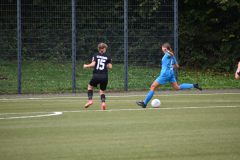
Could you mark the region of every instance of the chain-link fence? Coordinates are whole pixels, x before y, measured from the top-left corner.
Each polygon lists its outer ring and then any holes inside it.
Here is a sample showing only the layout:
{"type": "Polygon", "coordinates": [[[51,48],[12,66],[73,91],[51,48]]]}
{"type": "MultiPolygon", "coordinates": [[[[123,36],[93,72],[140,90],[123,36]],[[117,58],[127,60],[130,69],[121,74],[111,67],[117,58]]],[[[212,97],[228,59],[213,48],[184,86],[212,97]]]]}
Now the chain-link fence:
{"type": "Polygon", "coordinates": [[[170,42],[176,49],[177,41],[177,23],[176,18],[177,12],[176,8],[177,4],[177,0],[157,0],[151,1],[139,0],[141,1],[115,0],[91,1],[84,0],[80,1],[70,0],[8,0],[0,2],[0,42],[1,66],[0,81],[1,93],[16,93],[20,84],[21,86],[20,92],[25,93],[64,92],[71,92],[73,90],[74,77],[76,80],[76,92],[85,90],[91,75],[91,70],[84,70],[82,67],[83,63],[90,63],[92,54],[97,53],[97,45],[100,41],[109,44],[108,52],[111,56],[113,61],[113,70],[110,71],[109,90],[143,89],[147,88],[157,75],[159,71],[161,56],[160,44],[166,41],[170,42]],[[17,80],[19,63],[17,61],[19,50],[21,50],[20,82],[17,80]],[[21,39],[19,39],[17,19],[20,19],[21,31],[21,39]],[[74,59],[73,55],[74,47],[76,48],[76,66],[72,65],[74,59]],[[76,20],[76,32],[73,32],[74,26],[73,20],[76,20]],[[75,33],[76,33],[76,45],[75,46],[73,34],[75,33]],[[22,42],[20,48],[17,45],[19,40],[22,42]],[[17,7],[20,7],[22,13],[18,13],[17,7]],[[147,87],[139,87],[140,83],[147,87]],[[76,67],[76,74],[72,71],[76,67]],[[74,7],[76,12],[72,13],[74,7]],[[123,42],[127,42],[126,46],[123,42]]]}
{"type": "Polygon", "coordinates": [[[17,92],[17,67],[16,69],[17,61],[17,17],[16,19],[17,13],[17,9],[16,11],[17,6],[16,2],[8,1],[0,1],[0,59],[1,63],[0,70],[0,88],[1,92],[5,93],[10,92],[17,92]],[[6,67],[6,65],[10,65],[10,67],[6,67]],[[2,89],[5,88],[7,89],[2,89]]]}

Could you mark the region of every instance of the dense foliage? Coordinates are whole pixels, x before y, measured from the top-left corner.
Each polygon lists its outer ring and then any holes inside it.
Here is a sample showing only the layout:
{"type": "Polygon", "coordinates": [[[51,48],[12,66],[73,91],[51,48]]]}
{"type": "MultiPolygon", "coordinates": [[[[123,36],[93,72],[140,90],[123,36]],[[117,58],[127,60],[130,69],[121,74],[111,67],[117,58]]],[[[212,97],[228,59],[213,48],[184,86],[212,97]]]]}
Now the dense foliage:
{"type": "MultiPolygon", "coordinates": [[[[209,0],[203,1],[179,0],[179,59],[182,66],[194,67],[196,69],[206,69],[220,71],[233,71],[240,56],[240,4],[239,0],[209,0]]],[[[66,0],[57,1],[41,0],[21,0],[26,4],[22,9],[23,23],[23,40],[24,44],[23,51],[23,58],[28,58],[32,57],[44,59],[58,59],[63,60],[71,58],[71,6],[70,1],[66,0]],[[56,6],[63,5],[59,10],[56,6]],[[38,12],[39,8],[42,12],[38,12]]],[[[96,1],[84,1],[83,5],[77,4],[77,54],[79,59],[83,59],[87,57],[89,53],[96,51],[96,42],[101,41],[105,41],[111,45],[110,50],[119,62],[123,62],[123,1],[102,0],[100,4],[96,1]],[[91,5],[97,12],[92,12],[91,5]],[[99,11],[99,7],[103,10],[104,12],[99,11]]],[[[129,0],[129,31],[129,58],[131,63],[137,62],[141,62],[146,58],[150,61],[156,61],[155,53],[159,52],[159,44],[163,41],[168,41],[172,42],[170,38],[162,34],[164,33],[171,36],[172,26],[167,26],[157,21],[160,16],[167,17],[166,10],[173,10],[173,8],[168,8],[164,7],[165,0],[139,0],[133,1],[129,0]],[[142,56],[138,56],[140,52],[142,56]]],[[[0,40],[0,57],[10,59],[16,59],[16,28],[16,0],[7,0],[10,5],[1,5],[0,24],[1,31],[0,32],[1,39],[0,40]],[[7,9],[13,12],[2,12],[7,9]]]]}
{"type": "Polygon", "coordinates": [[[194,1],[186,0],[184,1],[179,1],[179,23],[180,59],[182,64],[190,66],[197,68],[208,69],[212,69],[220,71],[233,71],[240,57],[240,32],[239,28],[240,24],[240,2],[236,0],[218,0],[194,1]]]}

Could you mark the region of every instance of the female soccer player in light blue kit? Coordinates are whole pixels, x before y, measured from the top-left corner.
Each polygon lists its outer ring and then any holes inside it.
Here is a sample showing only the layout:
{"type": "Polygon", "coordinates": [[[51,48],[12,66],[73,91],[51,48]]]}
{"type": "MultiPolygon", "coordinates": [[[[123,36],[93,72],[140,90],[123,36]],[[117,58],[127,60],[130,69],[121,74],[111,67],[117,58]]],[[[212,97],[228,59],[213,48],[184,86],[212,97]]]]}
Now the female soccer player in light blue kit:
{"type": "Polygon", "coordinates": [[[149,101],[150,101],[154,94],[155,89],[161,85],[163,85],[167,83],[168,82],[170,82],[172,86],[175,90],[181,90],[195,88],[201,90],[203,89],[196,83],[197,84],[191,84],[185,83],[178,85],[177,81],[176,80],[174,72],[174,68],[178,68],[179,66],[177,62],[172,49],[169,43],[164,43],[162,46],[162,50],[164,54],[163,58],[162,59],[162,67],[160,75],[152,84],[150,88],[150,90],[146,96],[145,100],[136,102],[137,104],[138,105],[144,108],[146,108],[147,105],[149,101]]]}

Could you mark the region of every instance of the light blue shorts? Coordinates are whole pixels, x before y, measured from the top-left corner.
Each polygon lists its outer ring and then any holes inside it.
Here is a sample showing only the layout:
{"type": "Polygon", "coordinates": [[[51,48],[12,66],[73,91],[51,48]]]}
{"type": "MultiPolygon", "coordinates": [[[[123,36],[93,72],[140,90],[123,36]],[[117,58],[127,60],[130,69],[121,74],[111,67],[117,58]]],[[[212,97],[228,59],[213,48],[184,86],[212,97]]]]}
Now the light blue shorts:
{"type": "Polygon", "coordinates": [[[161,74],[155,81],[159,83],[161,85],[163,85],[167,83],[168,82],[172,83],[177,82],[174,74],[161,74]]]}

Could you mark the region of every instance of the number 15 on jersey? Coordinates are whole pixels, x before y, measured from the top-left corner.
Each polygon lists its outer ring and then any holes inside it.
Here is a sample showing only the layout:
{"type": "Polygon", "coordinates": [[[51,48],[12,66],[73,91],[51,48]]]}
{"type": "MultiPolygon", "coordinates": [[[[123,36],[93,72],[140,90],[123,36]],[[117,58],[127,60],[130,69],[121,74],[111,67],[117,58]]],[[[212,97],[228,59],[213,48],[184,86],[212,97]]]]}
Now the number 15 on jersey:
{"type": "Polygon", "coordinates": [[[103,70],[105,68],[105,64],[106,60],[104,59],[98,59],[98,61],[96,69],[99,70],[103,70]]]}

